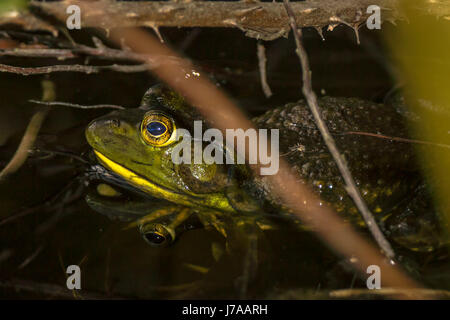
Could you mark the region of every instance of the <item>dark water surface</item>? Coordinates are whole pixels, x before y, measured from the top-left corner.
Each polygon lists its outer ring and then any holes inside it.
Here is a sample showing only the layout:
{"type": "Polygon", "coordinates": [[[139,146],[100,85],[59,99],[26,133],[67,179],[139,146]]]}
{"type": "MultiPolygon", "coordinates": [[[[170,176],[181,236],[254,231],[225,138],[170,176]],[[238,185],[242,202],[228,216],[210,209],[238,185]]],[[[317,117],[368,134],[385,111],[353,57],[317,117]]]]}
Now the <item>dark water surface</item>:
{"type": "MultiPolygon", "coordinates": [[[[0,220],[22,212],[24,216],[0,226],[0,297],[57,298],[62,294],[52,294],[53,287],[42,289],[42,284],[55,285],[66,291],[66,267],[73,264],[80,265],[82,272],[82,298],[94,295],[119,298],[174,298],[191,297],[198,298],[275,297],[289,290],[300,289],[310,291],[358,287],[364,287],[364,282],[358,278],[312,234],[296,232],[287,226],[281,231],[269,231],[257,246],[261,262],[243,297],[241,288],[243,256],[226,256],[217,262],[213,258],[211,246],[225,247],[224,239],[216,232],[199,229],[186,232],[169,248],[152,248],[144,242],[136,228],[126,229],[127,223],[111,220],[87,207],[82,195],[71,200],[78,187],[74,177],[83,172],[83,164],[61,156],[45,157],[33,155],[17,173],[0,182],[0,220]],[[63,204],[63,196],[72,201],[58,207],[54,203],[41,207],[71,182],[72,194],[64,193],[55,203],[63,204]],[[18,291],[5,287],[5,283],[27,283],[36,290],[18,291]],[[189,264],[209,269],[207,274],[194,269],[189,264]]],[[[301,98],[301,74],[291,38],[266,43],[268,62],[268,81],[275,95],[267,100],[261,90],[256,53],[256,40],[245,38],[239,30],[162,29],[162,35],[169,44],[178,49],[210,72],[226,91],[251,115],[259,114],[265,110],[301,98]]],[[[68,73],[26,77],[8,74],[0,75],[0,163],[2,168],[12,156],[31,116],[37,109],[27,99],[41,99],[41,79],[51,79],[56,85],[57,100],[82,104],[115,104],[136,108],[146,89],[158,81],[145,73],[131,74],[104,72],[91,75],[68,73]]],[[[307,50],[310,56],[314,87],[318,94],[322,91],[331,96],[359,97],[380,102],[393,85],[388,61],[377,32],[363,31],[361,45],[357,46],[352,30],[339,26],[335,31],[325,33],[327,41],[322,41],[313,29],[305,33],[307,50]]],[[[84,129],[91,120],[107,112],[103,110],[82,110],[56,107],[49,113],[35,145],[42,149],[66,151],[81,154],[89,150],[84,137],[84,129]]],[[[432,286],[442,288],[450,288],[447,251],[423,254],[417,254],[397,248],[413,275],[432,286]]],[[[56,61],[44,59],[22,59],[2,57],[0,63],[22,66],[46,65],[56,61]]],[[[86,41],[86,33],[73,35],[80,41],[86,41]]]]}

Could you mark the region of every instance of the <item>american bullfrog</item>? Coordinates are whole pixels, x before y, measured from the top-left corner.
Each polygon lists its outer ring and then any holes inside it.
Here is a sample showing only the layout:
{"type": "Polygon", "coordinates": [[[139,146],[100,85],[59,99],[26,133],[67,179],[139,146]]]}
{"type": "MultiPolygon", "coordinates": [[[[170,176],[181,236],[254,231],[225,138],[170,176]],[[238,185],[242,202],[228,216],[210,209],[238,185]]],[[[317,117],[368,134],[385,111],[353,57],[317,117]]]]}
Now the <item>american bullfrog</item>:
{"type": "MultiPolygon", "coordinates": [[[[181,96],[164,86],[154,86],[146,92],[139,107],[115,111],[91,122],[84,133],[99,163],[91,168],[93,175],[103,181],[87,198],[88,204],[96,210],[124,220],[133,220],[146,241],[154,245],[166,245],[173,242],[179,232],[201,225],[214,228],[228,238],[239,235],[259,234],[265,229],[276,226],[276,219],[289,216],[288,211],[271,191],[266,177],[253,175],[246,165],[205,163],[193,164],[175,164],[170,157],[180,140],[175,133],[182,128],[192,132],[194,120],[203,120],[193,107],[189,106],[181,96]]],[[[410,200],[420,197],[429,203],[422,178],[418,173],[412,146],[407,143],[394,141],[363,133],[382,134],[386,136],[407,137],[408,133],[402,115],[392,106],[351,98],[321,97],[319,101],[323,117],[350,169],[365,201],[385,231],[400,243],[416,250],[431,250],[439,244],[435,238],[428,236],[436,230],[429,230],[429,223],[422,223],[422,213],[415,212],[416,219],[403,229],[397,227],[406,221],[397,217],[411,209],[410,200]],[[404,235],[413,230],[421,234],[423,225],[427,226],[427,235],[416,241],[404,235]]],[[[359,225],[364,225],[352,201],[347,194],[339,171],[323,141],[305,101],[301,100],[270,110],[252,120],[258,128],[279,129],[280,154],[319,196],[321,203],[329,205],[345,218],[359,225]]],[[[204,121],[204,130],[215,125],[204,121]]],[[[428,217],[433,211],[432,206],[426,208],[428,217]]]]}

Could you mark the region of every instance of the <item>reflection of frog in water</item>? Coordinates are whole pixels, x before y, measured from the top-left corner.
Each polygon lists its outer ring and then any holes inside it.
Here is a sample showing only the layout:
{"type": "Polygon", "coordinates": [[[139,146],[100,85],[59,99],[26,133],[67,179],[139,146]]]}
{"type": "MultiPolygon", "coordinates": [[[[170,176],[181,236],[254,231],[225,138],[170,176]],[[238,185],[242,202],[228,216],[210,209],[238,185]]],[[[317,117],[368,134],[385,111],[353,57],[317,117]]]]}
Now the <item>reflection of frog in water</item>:
{"type": "MultiPolygon", "coordinates": [[[[273,194],[264,178],[253,176],[246,166],[221,164],[174,164],[170,155],[179,141],[175,139],[177,129],[182,128],[192,131],[193,121],[202,119],[178,94],[160,86],[149,89],[139,108],[116,111],[93,121],[86,130],[86,137],[101,166],[95,166],[96,176],[112,185],[121,186],[145,196],[141,201],[123,201],[115,190],[102,185],[99,192],[88,195],[87,200],[90,206],[96,210],[125,220],[136,220],[147,242],[157,245],[165,245],[175,240],[177,232],[196,224],[190,222],[194,217],[207,227],[213,227],[229,239],[231,234],[243,238],[274,226],[273,217],[287,216],[285,208],[273,194]]],[[[426,199],[422,181],[415,164],[411,145],[359,134],[357,132],[380,133],[391,136],[407,136],[402,119],[393,107],[351,98],[339,98],[323,97],[319,101],[324,118],[349,166],[363,197],[379,222],[384,222],[392,233],[392,238],[412,249],[429,250],[438,245],[438,240],[430,236],[437,232],[435,224],[431,229],[425,216],[434,214],[432,208],[422,205],[416,206],[422,211],[427,210],[431,212],[415,212],[409,200],[417,198],[426,199]],[[407,219],[397,217],[414,211],[415,219],[406,225],[407,219]],[[411,230],[420,238],[410,237],[411,230]]],[[[344,217],[358,224],[363,225],[356,208],[346,193],[341,176],[315,125],[311,114],[302,100],[269,111],[253,120],[257,127],[269,129],[278,128],[280,132],[280,153],[305,180],[320,197],[321,201],[328,204],[344,217]]]]}

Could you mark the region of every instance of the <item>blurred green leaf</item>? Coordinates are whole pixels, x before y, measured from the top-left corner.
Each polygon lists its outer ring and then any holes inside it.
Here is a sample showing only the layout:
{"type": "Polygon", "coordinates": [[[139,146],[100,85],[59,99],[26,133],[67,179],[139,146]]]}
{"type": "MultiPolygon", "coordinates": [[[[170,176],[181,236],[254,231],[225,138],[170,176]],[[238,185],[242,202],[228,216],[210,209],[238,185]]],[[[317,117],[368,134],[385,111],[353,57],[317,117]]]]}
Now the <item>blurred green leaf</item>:
{"type": "Polygon", "coordinates": [[[28,0],[0,0],[0,16],[12,11],[22,10],[26,8],[28,0]]]}
{"type": "MultiPolygon", "coordinates": [[[[408,23],[400,23],[389,35],[387,39],[394,57],[400,68],[402,80],[406,83],[405,92],[408,108],[420,117],[420,122],[411,123],[413,134],[417,139],[450,145],[450,63],[449,59],[450,47],[450,21],[447,17],[439,19],[431,15],[424,14],[425,10],[420,11],[416,8],[426,8],[436,3],[425,0],[405,0],[400,2],[402,11],[408,19],[408,23]]],[[[430,184],[432,193],[442,219],[442,227],[450,233],[450,152],[444,148],[430,148],[418,147],[417,150],[422,166],[430,184]]],[[[440,4],[443,9],[449,10],[450,3],[442,1],[440,4]]]]}

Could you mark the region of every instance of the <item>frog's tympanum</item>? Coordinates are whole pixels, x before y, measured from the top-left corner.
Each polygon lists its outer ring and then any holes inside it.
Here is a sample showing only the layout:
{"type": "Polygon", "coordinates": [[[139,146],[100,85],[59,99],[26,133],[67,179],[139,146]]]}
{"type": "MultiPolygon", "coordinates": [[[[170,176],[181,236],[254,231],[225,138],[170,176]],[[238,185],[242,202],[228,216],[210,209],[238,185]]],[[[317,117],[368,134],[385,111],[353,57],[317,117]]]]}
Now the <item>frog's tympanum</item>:
{"type": "MultiPolygon", "coordinates": [[[[288,211],[273,193],[265,177],[255,175],[244,165],[214,164],[175,164],[170,156],[179,142],[176,131],[182,128],[192,132],[194,121],[203,119],[180,95],[162,86],[156,86],[147,91],[139,108],[119,110],[95,120],[86,129],[86,138],[100,164],[93,167],[97,177],[103,181],[87,198],[89,205],[97,211],[125,220],[133,220],[148,242],[155,245],[166,245],[174,241],[180,232],[201,224],[216,229],[229,239],[239,234],[248,235],[276,226],[273,217],[288,216],[288,211]],[[139,196],[140,201],[135,201],[135,195],[139,196]]],[[[379,138],[375,135],[406,137],[407,133],[401,114],[394,107],[353,98],[321,97],[319,103],[326,123],[347,163],[364,199],[388,236],[412,250],[431,250],[439,244],[432,235],[436,232],[426,217],[435,215],[422,180],[417,170],[412,144],[379,138]],[[414,208],[414,202],[421,204],[414,208]]],[[[270,110],[252,120],[258,128],[279,129],[280,154],[317,194],[323,204],[327,204],[344,217],[356,224],[363,225],[356,208],[346,192],[342,178],[304,100],[270,110]]],[[[214,124],[204,122],[203,128],[214,127],[214,124]]]]}

